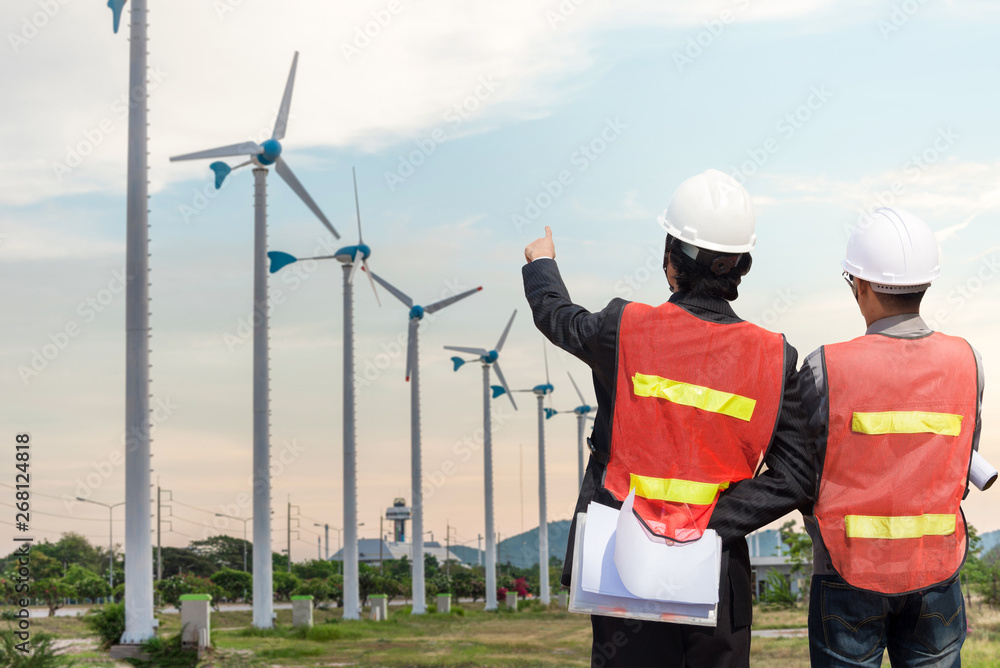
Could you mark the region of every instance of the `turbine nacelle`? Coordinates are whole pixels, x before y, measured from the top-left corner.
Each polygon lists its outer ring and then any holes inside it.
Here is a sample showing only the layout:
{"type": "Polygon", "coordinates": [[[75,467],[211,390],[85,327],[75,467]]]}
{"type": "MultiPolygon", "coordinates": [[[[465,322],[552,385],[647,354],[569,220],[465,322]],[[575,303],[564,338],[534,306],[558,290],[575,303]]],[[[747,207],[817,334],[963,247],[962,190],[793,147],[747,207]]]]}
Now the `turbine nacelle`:
{"type": "Polygon", "coordinates": [[[588,405],[583,405],[573,409],[573,412],[579,415],[585,415],[591,412],[594,409],[588,405]]]}
{"type": "Polygon", "coordinates": [[[282,152],[282,147],[279,141],[275,139],[268,139],[260,144],[262,151],[258,154],[250,156],[252,161],[259,166],[266,167],[274,164],[280,156],[282,152]]]}
{"type": "Polygon", "coordinates": [[[415,305],[410,309],[409,316],[410,320],[421,320],[424,318],[425,312],[424,308],[419,305],[415,305]]]}
{"type": "Polygon", "coordinates": [[[548,383],[537,385],[530,390],[537,395],[544,396],[550,394],[554,391],[554,387],[548,383]]]}
{"type": "Polygon", "coordinates": [[[356,245],[344,247],[338,250],[334,255],[335,259],[344,264],[353,264],[359,253],[362,262],[370,257],[371,253],[370,247],[365,244],[361,243],[356,245]]]}
{"type": "Polygon", "coordinates": [[[490,364],[494,363],[498,360],[499,354],[497,350],[490,350],[487,354],[480,357],[480,360],[485,364],[490,364]]]}

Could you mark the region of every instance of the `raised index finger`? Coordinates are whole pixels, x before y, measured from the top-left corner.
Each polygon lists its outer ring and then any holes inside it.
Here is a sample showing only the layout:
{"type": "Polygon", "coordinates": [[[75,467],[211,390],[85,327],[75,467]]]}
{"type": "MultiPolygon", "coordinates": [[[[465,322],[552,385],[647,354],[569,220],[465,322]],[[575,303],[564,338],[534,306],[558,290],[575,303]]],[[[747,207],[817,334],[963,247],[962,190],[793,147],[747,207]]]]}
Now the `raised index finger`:
{"type": "Polygon", "coordinates": [[[552,238],[552,234],[551,229],[549,226],[545,226],[546,238],[550,239],[552,238]]]}

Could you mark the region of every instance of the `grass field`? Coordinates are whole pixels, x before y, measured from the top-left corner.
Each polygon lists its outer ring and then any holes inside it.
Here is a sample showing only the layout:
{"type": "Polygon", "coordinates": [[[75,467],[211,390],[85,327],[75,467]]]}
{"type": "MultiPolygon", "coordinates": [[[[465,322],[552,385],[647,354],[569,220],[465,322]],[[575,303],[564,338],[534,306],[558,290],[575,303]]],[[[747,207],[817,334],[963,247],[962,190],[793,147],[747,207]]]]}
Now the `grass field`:
{"type": "MultiPolygon", "coordinates": [[[[233,667],[322,666],[588,666],[590,654],[590,618],[530,603],[517,612],[482,612],[482,603],[457,606],[461,613],[410,616],[408,608],[393,608],[386,622],[342,622],[339,610],[316,610],[312,630],[291,629],[291,610],[278,610],[277,627],[271,631],[250,630],[251,612],[219,612],[212,615],[214,649],[201,666],[233,667]]],[[[963,665],[973,668],[1000,667],[1000,612],[973,605],[969,612],[971,630],[963,650],[963,665]]],[[[115,666],[105,653],[98,651],[82,621],[74,618],[32,619],[32,632],[45,631],[57,636],[72,656],[76,666],[115,666]]],[[[804,636],[788,638],[753,638],[751,658],[754,668],[808,666],[808,641],[804,636]]],[[[800,629],[806,626],[806,610],[768,611],[755,610],[754,629],[800,629]]],[[[160,615],[162,637],[179,633],[179,615],[160,615]]]]}

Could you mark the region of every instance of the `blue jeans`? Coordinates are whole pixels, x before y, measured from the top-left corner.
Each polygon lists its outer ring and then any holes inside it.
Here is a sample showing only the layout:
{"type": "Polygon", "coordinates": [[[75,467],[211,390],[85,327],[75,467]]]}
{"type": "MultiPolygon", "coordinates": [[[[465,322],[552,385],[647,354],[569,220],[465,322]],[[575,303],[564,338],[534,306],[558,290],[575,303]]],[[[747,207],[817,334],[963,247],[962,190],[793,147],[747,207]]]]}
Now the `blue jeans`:
{"type": "Polygon", "coordinates": [[[855,666],[876,667],[881,666],[884,650],[888,649],[892,667],[959,667],[961,663],[960,651],[965,639],[967,626],[962,594],[958,578],[951,584],[908,595],[890,596],[851,588],[839,575],[813,575],[808,619],[811,666],[837,667],[855,666]]]}

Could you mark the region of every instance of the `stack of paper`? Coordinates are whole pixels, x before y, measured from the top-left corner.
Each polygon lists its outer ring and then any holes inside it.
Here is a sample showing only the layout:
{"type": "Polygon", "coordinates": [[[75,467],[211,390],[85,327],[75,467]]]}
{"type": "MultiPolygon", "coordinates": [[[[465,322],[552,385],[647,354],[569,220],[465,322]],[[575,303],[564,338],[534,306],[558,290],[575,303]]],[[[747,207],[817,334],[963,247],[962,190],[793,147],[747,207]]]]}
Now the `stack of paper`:
{"type": "Polygon", "coordinates": [[[714,531],[708,530],[700,540],[691,543],[670,545],[648,533],[633,513],[634,489],[626,499],[620,511],[592,502],[587,513],[578,514],[569,610],[575,612],[710,626],[716,625],[721,556],[721,540],[714,531]]]}

